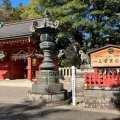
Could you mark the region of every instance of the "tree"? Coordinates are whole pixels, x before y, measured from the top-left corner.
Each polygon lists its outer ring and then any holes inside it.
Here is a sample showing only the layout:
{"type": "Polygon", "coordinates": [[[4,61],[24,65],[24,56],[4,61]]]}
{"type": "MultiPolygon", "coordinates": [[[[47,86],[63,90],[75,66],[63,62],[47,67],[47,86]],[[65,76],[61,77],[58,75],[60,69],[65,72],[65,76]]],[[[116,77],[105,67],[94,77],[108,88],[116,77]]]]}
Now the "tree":
{"type": "Polygon", "coordinates": [[[41,16],[40,12],[41,14],[40,9],[41,11],[40,5],[40,1],[38,0],[31,0],[29,4],[25,7],[25,11],[21,14],[21,18],[24,19],[36,18],[41,17],[41,16]]]}
{"type": "Polygon", "coordinates": [[[76,52],[72,52],[74,51],[73,48],[72,44],[69,44],[66,49],[65,52],[65,58],[60,60],[59,62],[59,66],[64,67],[71,67],[72,65],[76,66],[79,65],[80,61],[80,59],[78,59],[78,58],[75,53],[76,52]]]}
{"type": "Polygon", "coordinates": [[[23,3],[21,2],[18,3],[18,8],[19,8],[23,7],[23,3]]]}
{"type": "Polygon", "coordinates": [[[9,16],[11,11],[11,7],[12,8],[10,0],[2,0],[2,3],[0,7],[0,18],[5,21],[8,21],[9,20],[9,16]]]}
{"type": "Polygon", "coordinates": [[[0,7],[0,15],[1,21],[8,22],[10,21],[21,20],[20,14],[22,14],[22,13],[19,8],[16,8],[12,7],[10,0],[2,0],[2,3],[0,7]]]}
{"type": "MultiPolygon", "coordinates": [[[[88,4],[87,4],[82,0],[55,0],[57,1],[51,0],[31,0],[27,7],[26,11],[21,15],[23,19],[30,18],[35,18],[39,16],[41,17],[43,14],[43,10],[44,12],[46,8],[50,9],[51,13],[52,11],[52,15],[51,17],[52,21],[59,20],[60,24],[60,32],[57,37],[57,41],[55,42],[61,42],[64,48],[66,48],[71,42],[74,43],[74,41],[78,43],[81,47],[83,43],[82,42],[83,39],[81,31],[79,26],[81,22],[80,22],[84,17],[84,11],[87,10],[88,4]]],[[[73,50],[72,51],[73,53],[73,50]]]]}
{"type": "Polygon", "coordinates": [[[66,48],[70,42],[78,45],[77,50],[78,53],[79,49],[83,49],[84,52],[89,51],[98,47],[105,46],[103,45],[110,44],[120,44],[119,37],[120,39],[120,18],[118,13],[120,9],[120,0],[31,0],[27,7],[25,11],[21,16],[23,16],[23,18],[35,18],[42,15],[43,11],[47,8],[51,10],[52,14],[51,19],[53,20],[51,21],[59,20],[60,22],[60,32],[57,37],[57,41],[55,42],[61,41],[64,47],[66,48]]]}
{"type": "Polygon", "coordinates": [[[120,40],[119,42],[120,36],[120,17],[118,13],[119,11],[120,13],[120,0],[92,0],[91,4],[89,6],[88,10],[86,12],[87,24],[83,25],[82,26],[82,31],[86,34],[90,36],[85,40],[84,41],[85,46],[88,46],[89,48],[89,50],[97,48],[103,46],[107,44],[115,44],[120,45],[120,40]]]}
{"type": "Polygon", "coordinates": [[[53,20],[51,21],[59,20],[60,22],[61,31],[59,35],[58,34],[58,38],[64,39],[65,40],[69,40],[69,38],[71,38],[77,42],[81,45],[82,45],[82,34],[79,30],[79,25],[81,20],[84,16],[84,12],[87,8],[89,6],[82,1],[84,0],[59,0],[55,1],[51,0],[31,0],[27,7],[26,11],[21,15],[24,19],[25,17],[30,18],[35,18],[42,15],[43,11],[47,8],[51,10],[52,14],[51,19],[53,20]]]}
{"type": "Polygon", "coordinates": [[[19,15],[23,12],[19,9],[21,8],[12,8],[12,10],[9,14],[9,19],[7,20],[12,21],[22,20],[21,16],[19,15]]]}
{"type": "Polygon", "coordinates": [[[11,9],[12,5],[11,7],[11,3],[10,0],[2,0],[3,4],[2,3],[4,10],[8,10],[7,11],[11,9]]]}
{"type": "Polygon", "coordinates": [[[22,4],[24,3],[21,2],[20,1],[15,9],[14,7],[12,13],[10,17],[12,18],[10,19],[15,21],[18,20],[22,20],[23,18],[22,19],[21,14],[23,14],[25,12],[26,6],[22,4]]]}

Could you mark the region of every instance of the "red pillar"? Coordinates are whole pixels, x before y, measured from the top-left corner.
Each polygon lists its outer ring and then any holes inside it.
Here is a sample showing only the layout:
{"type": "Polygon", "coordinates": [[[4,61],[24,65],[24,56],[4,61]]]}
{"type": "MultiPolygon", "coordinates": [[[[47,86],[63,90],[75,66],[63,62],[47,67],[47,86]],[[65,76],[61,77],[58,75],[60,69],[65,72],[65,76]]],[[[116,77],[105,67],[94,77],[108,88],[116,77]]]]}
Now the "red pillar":
{"type": "Polygon", "coordinates": [[[97,74],[98,72],[98,68],[94,68],[94,74],[97,74]]]}
{"type": "Polygon", "coordinates": [[[11,60],[11,71],[10,69],[11,73],[11,78],[13,78],[13,74],[14,70],[13,67],[14,69],[14,60],[11,60]]]}
{"type": "MultiPolygon", "coordinates": [[[[29,57],[27,60],[28,60],[27,73],[27,79],[30,81],[32,81],[32,58],[29,57]]],[[[29,56],[32,52],[32,50],[30,46],[28,49],[28,54],[29,56]]]]}

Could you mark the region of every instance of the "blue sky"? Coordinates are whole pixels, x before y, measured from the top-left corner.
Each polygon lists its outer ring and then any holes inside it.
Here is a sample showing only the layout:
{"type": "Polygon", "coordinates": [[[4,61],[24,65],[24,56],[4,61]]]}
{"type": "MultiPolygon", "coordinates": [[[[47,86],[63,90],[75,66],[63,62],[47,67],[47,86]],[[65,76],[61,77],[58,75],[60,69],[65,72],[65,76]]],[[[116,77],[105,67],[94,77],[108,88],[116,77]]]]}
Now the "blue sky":
{"type": "MultiPolygon", "coordinates": [[[[21,2],[25,5],[27,5],[28,4],[30,0],[10,0],[10,2],[11,2],[13,7],[17,7],[18,3],[21,2]]],[[[0,0],[0,5],[2,2],[2,0],[0,0]]]]}
{"type": "Polygon", "coordinates": [[[28,4],[30,0],[10,0],[12,4],[13,7],[17,7],[18,3],[21,2],[26,5],[27,4],[28,4]]]}

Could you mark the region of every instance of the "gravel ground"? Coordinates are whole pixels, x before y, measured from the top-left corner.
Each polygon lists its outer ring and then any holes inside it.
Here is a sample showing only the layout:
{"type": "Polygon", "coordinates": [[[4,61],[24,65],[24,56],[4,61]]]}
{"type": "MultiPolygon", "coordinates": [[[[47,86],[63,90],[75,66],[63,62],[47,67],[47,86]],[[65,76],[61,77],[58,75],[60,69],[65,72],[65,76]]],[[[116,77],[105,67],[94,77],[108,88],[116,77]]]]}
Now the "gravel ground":
{"type": "Polygon", "coordinates": [[[0,120],[120,120],[120,115],[119,111],[114,111],[98,109],[90,108],[83,108],[79,105],[73,106],[72,105],[66,106],[48,107],[36,104],[36,103],[33,104],[28,102],[26,103],[23,102],[24,99],[27,95],[27,91],[31,89],[32,88],[24,87],[8,87],[0,86],[0,120]]]}

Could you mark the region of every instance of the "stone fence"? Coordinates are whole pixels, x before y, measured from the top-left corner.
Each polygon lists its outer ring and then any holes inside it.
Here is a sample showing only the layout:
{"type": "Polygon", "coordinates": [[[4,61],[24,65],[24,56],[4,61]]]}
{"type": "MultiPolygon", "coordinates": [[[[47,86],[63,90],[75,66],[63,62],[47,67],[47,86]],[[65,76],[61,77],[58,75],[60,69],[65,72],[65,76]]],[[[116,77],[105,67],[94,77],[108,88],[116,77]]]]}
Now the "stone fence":
{"type": "MultiPolygon", "coordinates": [[[[59,76],[70,77],[71,77],[72,73],[72,71],[71,67],[66,67],[62,68],[59,68],[59,76]]],[[[75,68],[75,70],[76,70],[76,69],[75,68]]]]}
{"type": "MultiPolygon", "coordinates": [[[[63,76],[65,80],[66,79],[69,77],[71,78],[72,74],[72,67],[62,67],[64,68],[59,68],[59,78],[63,78],[63,76]]],[[[89,67],[90,68],[79,68],[81,69],[75,68],[75,72],[76,78],[84,78],[84,74],[87,73],[92,73],[93,71],[93,69],[89,67]]]]}
{"type": "MultiPolygon", "coordinates": [[[[93,69],[89,67],[85,67],[83,65],[80,69],[76,68],[75,69],[76,86],[76,102],[80,102],[83,101],[84,97],[83,98],[84,94],[83,96],[83,90],[84,76],[85,73],[93,73],[93,69]]],[[[72,79],[71,81],[72,73],[72,67],[65,67],[63,68],[59,68],[59,82],[63,84],[64,90],[65,88],[68,92],[68,96],[72,95],[71,94],[72,88],[72,79]]]]}

